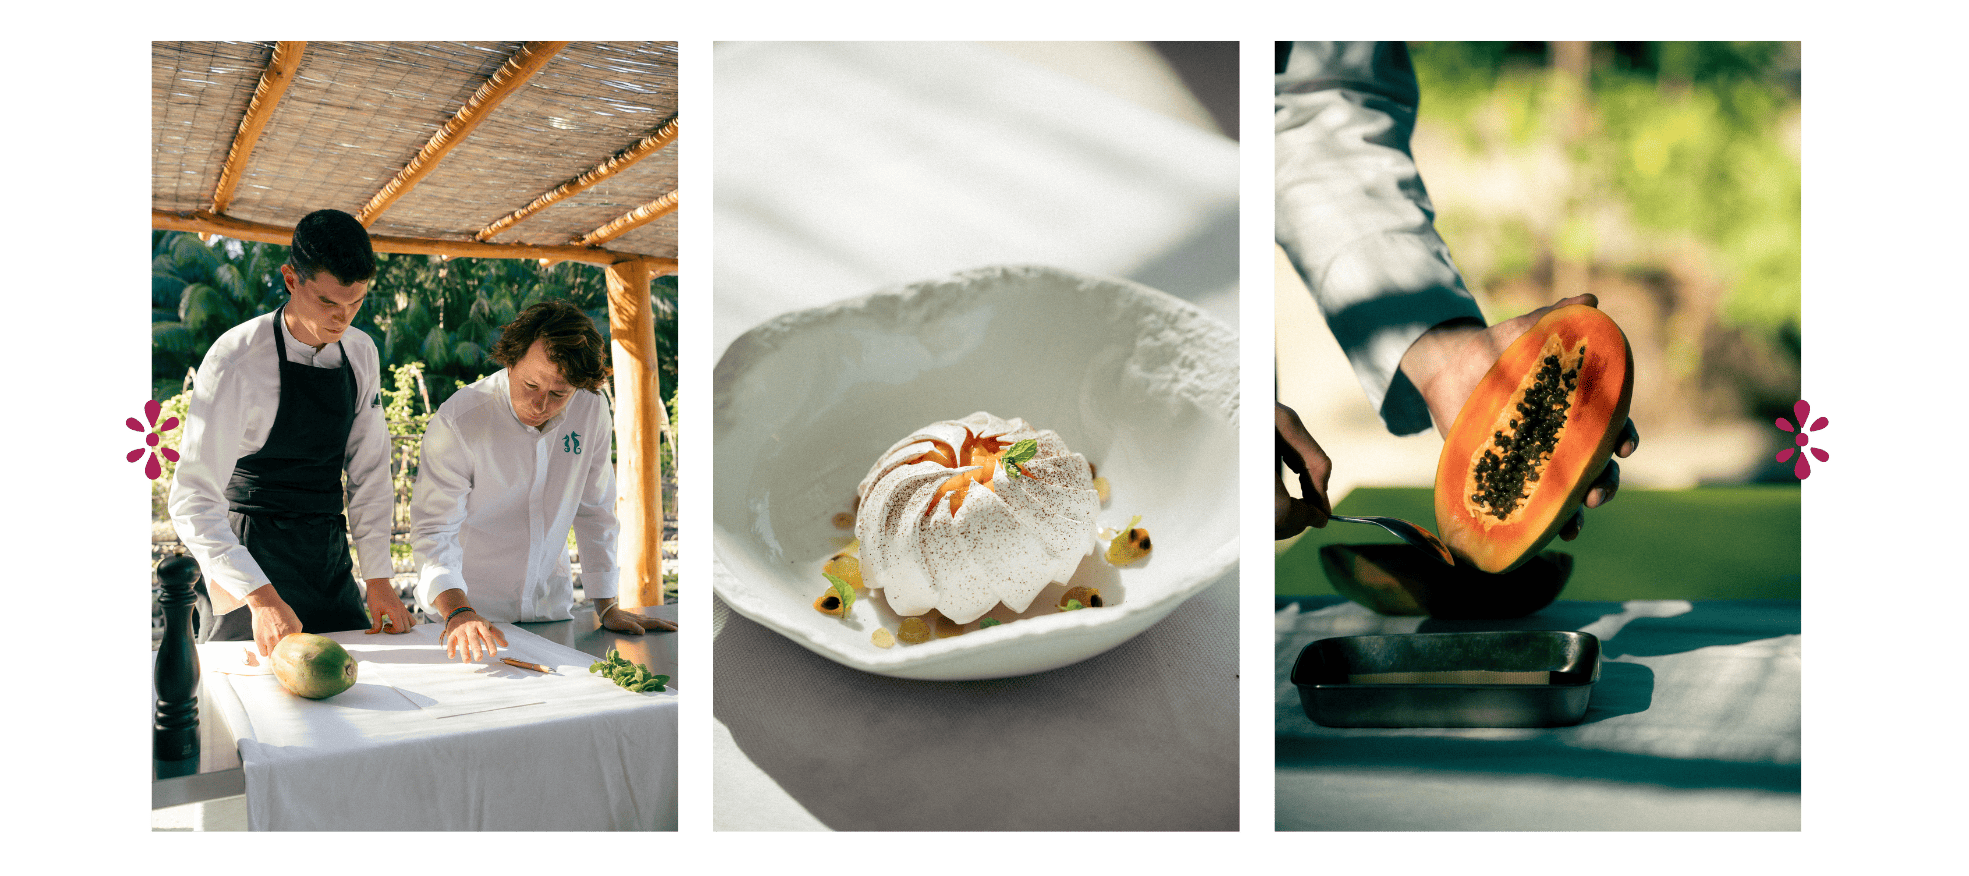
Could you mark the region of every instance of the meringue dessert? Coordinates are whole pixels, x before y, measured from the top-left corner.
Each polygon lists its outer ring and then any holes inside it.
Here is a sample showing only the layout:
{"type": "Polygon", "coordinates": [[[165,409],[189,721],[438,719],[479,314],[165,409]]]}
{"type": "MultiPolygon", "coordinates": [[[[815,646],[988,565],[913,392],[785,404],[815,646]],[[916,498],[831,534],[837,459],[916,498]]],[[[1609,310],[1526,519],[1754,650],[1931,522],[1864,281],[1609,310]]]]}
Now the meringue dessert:
{"type": "Polygon", "coordinates": [[[1054,431],[1036,430],[1019,418],[1007,420],[979,411],[960,420],[936,422],[918,430],[884,452],[858,486],[859,504],[855,525],[863,582],[872,590],[881,589],[891,609],[901,616],[919,616],[934,610],[958,625],[975,620],[1001,603],[1021,613],[1050,582],[1068,580],[1089,548],[1099,501],[1085,457],[1070,451],[1054,431]]]}

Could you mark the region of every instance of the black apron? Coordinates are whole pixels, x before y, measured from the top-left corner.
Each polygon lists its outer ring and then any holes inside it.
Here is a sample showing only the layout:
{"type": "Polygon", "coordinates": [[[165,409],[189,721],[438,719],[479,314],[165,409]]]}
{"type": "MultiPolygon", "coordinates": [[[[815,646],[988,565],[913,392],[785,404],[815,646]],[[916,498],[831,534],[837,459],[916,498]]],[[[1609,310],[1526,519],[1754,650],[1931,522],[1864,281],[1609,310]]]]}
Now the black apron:
{"type": "MultiPolygon", "coordinates": [[[[263,447],[238,461],[225,491],[233,530],[309,634],[366,628],[369,623],[349,552],[341,477],[348,439],[358,412],[356,383],[346,349],[337,342],[343,357],[341,368],[327,369],[290,362],[285,355],[283,308],[275,313],[273,331],[280,378],[279,407],[263,447]]],[[[251,609],[221,615],[209,640],[216,641],[252,640],[251,609]]]]}

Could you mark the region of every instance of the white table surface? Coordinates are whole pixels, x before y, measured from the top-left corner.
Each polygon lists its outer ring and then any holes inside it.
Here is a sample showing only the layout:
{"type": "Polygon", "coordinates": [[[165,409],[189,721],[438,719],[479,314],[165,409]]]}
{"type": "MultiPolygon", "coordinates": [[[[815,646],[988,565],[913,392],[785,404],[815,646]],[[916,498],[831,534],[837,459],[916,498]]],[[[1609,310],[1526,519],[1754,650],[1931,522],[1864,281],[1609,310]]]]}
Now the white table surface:
{"type": "Polygon", "coordinates": [[[1276,828],[1287,830],[1799,830],[1801,814],[1801,620],[1797,600],[1559,602],[1531,617],[1512,621],[1456,622],[1384,617],[1338,597],[1314,597],[1285,604],[1276,615],[1276,828]],[[1584,721],[1573,727],[1504,729],[1328,728],[1311,722],[1289,677],[1293,664],[1307,643],[1332,636],[1491,629],[1583,630],[1601,638],[1602,668],[1584,721]]]}
{"type": "Polygon", "coordinates": [[[228,674],[221,667],[238,666],[244,642],[199,645],[203,679],[202,713],[221,723],[237,742],[246,782],[249,827],[256,830],[607,830],[675,829],[676,821],[677,693],[634,694],[587,670],[595,658],[506,623],[498,625],[510,642],[500,656],[553,666],[557,672],[544,674],[491,661],[471,662],[445,659],[436,624],[420,624],[404,635],[370,635],[357,631],[328,634],[359,660],[357,685],[329,699],[309,700],[291,695],[270,675],[228,674]]]}

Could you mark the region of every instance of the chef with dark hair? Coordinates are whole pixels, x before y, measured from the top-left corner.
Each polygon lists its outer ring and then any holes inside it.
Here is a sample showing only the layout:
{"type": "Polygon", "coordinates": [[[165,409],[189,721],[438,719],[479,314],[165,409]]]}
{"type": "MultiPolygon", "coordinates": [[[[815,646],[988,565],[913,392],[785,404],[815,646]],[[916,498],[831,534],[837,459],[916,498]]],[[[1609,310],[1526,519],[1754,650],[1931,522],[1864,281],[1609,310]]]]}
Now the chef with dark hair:
{"type": "Polygon", "coordinates": [[[380,399],[379,355],[371,338],[349,326],[367,296],[377,263],[365,228],[346,212],[322,209],[304,217],[295,227],[288,261],[280,270],[289,297],[282,307],[229,329],[211,346],[196,374],[169,503],[173,525],[205,576],[218,618],[208,640],[252,640],[264,656],[288,633],[345,631],[370,626],[364,604],[390,632],[405,632],[416,622],[392,588],[389,548],[393,495],[389,468],[390,444],[380,399]],[[364,581],[358,587],[349,551],[352,534],[364,581]]]}

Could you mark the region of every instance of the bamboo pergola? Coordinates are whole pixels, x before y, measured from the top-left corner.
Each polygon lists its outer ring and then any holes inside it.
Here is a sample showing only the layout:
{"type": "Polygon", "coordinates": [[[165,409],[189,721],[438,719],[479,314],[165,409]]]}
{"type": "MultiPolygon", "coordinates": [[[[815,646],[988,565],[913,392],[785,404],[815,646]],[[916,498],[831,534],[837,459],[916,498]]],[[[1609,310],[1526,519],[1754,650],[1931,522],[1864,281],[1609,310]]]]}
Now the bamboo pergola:
{"type": "Polygon", "coordinates": [[[653,277],[677,273],[677,50],[675,42],[457,42],[447,43],[153,42],[153,227],[286,245],[299,218],[319,208],[344,209],[364,223],[378,252],[579,262],[602,266],[607,278],[615,394],[623,601],[632,607],[662,604],[660,441],[664,417],[648,285],[653,277]]]}

